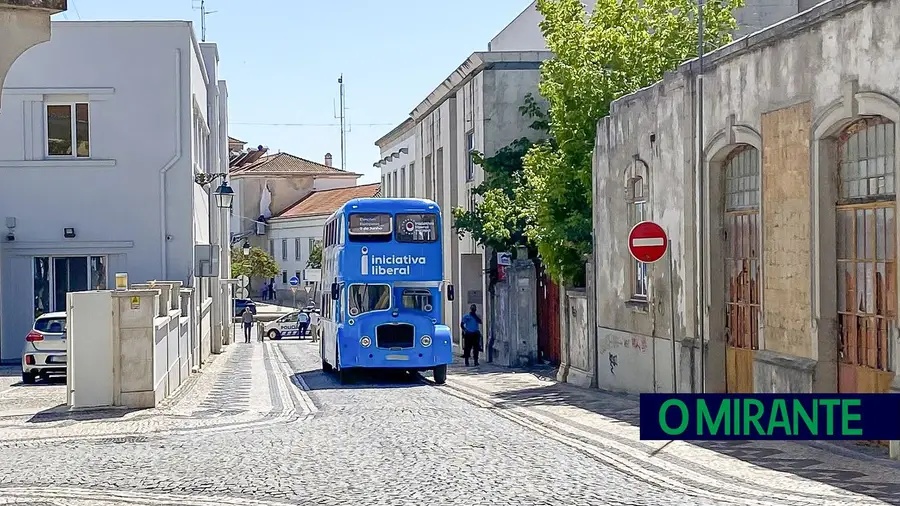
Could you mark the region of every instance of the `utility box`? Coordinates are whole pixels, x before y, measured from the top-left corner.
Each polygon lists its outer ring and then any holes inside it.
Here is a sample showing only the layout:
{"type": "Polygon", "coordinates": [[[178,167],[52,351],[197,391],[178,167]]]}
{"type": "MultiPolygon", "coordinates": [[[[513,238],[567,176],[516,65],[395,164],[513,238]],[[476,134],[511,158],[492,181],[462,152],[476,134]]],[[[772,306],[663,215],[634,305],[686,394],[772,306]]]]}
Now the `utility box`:
{"type": "Polygon", "coordinates": [[[114,319],[110,317],[115,314],[112,292],[108,291],[71,292],[67,296],[67,403],[70,407],[79,408],[110,406],[114,405],[114,395],[117,360],[114,360],[114,319]]]}
{"type": "Polygon", "coordinates": [[[219,275],[219,259],[220,261],[219,248],[217,245],[201,245],[195,245],[194,252],[194,257],[195,261],[194,272],[197,277],[215,277],[219,275]]]}

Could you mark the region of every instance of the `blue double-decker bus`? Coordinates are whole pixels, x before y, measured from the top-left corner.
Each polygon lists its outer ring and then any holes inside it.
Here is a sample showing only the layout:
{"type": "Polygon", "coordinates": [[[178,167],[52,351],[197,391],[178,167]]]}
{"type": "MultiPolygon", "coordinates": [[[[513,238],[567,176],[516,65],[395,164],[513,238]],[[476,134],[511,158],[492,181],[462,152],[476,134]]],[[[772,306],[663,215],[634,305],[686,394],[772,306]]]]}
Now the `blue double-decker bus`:
{"type": "Polygon", "coordinates": [[[443,321],[443,299],[454,300],[453,286],[444,282],[440,209],[434,201],[404,198],[366,198],[350,200],[330,216],[325,225],[321,274],[323,290],[321,315],[318,328],[323,371],[336,371],[342,384],[347,381],[346,371],[356,368],[393,368],[419,372],[432,369],[435,383],[442,384],[446,381],[447,367],[452,361],[451,329],[443,321]]]}

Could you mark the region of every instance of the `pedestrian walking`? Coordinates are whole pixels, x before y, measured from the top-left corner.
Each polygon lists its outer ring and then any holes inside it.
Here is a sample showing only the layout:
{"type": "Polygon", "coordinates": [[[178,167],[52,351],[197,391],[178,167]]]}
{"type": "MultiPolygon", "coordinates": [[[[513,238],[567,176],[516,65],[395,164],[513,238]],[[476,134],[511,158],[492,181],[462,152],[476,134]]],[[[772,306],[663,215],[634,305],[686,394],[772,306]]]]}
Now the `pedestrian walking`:
{"type": "Polygon", "coordinates": [[[298,315],[298,328],[299,338],[303,339],[306,334],[308,328],[310,323],[310,318],[308,314],[304,311],[300,311],[298,315]]]}
{"type": "Polygon", "coordinates": [[[479,366],[478,358],[480,349],[481,336],[480,327],[482,320],[477,314],[477,309],[475,304],[470,305],[470,312],[463,316],[461,322],[461,326],[463,333],[463,340],[464,352],[463,357],[465,361],[465,365],[469,366],[469,359],[471,355],[474,359],[474,365],[479,366]]]}
{"type": "Polygon", "coordinates": [[[250,307],[245,307],[244,311],[242,312],[241,317],[243,327],[245,343],[251,343],[251,330],[254,323],[254,316],[249,308],[250,307]]]}

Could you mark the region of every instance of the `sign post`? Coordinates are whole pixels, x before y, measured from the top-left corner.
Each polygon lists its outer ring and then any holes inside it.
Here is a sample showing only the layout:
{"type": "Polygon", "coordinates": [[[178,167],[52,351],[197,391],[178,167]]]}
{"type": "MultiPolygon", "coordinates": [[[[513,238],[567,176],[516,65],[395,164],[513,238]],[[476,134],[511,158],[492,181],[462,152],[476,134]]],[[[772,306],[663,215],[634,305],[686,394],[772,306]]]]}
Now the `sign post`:
{"type": "Polygon", "coordinates": [[[295,308],[297,307],[296,300],[296,294],[300,280],[297,276],[292,276],[289,280],[289,284],[290,284],[293,296],[293,307],[295,308]]]}
{"type": "MultiPolygon", "coordinates": [[[[635,225],[631,230],[628,237],[628,246],[630,254],[637,261],[650,264],[655,263],[668,253],[670,290],[671,338],[672,383],[673,393],[677,393],[677,380],[675,338],[675,321],[674,268],[674,260],[671,254],[669,240],[666,233],[658,224],[648,221],[644,221],[635,225]]],[[[654,353],[654,372],[654,388],[656,383],[655,350],[654,353]]],[[[655,336],[654,339],[654,351],[655,349],[655,336]]]]}

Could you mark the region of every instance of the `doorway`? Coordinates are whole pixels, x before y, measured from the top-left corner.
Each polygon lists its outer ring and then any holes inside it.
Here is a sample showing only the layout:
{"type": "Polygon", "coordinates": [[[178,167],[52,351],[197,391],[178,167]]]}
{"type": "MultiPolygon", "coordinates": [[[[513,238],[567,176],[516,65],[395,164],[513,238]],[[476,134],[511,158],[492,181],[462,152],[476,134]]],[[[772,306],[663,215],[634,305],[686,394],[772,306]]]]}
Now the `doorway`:
{"type": "Polygon", "coordinates": [[[34,314],[35,318],[45,313],[66,310],[66,295],[71,292],[91,290],[102,290],[107,288],[107,275],[106,270],[107,260],[106,256],[82,256],[48,257],[43,256],[33,258],[34,288],[34,314]]]}

